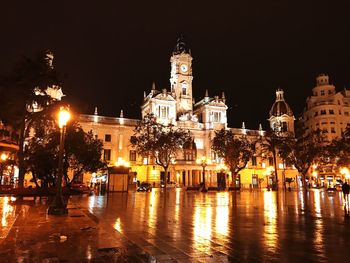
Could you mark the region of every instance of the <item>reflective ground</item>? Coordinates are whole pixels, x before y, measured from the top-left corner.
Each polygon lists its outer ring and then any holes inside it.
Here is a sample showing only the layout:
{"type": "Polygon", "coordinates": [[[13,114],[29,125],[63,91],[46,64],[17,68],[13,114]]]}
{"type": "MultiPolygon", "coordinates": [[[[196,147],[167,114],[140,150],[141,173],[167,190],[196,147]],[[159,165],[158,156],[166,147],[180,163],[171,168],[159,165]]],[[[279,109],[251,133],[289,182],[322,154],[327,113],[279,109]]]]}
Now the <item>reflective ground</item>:
{"type": "MultiPolygon", "coordinates": [[[[71,255],[72,262],[79,258],[83,262],[109,262],[108,258],[104,257],[105,261],[95,261],[98,250],[109,248],[119,248],[123,246],[134,246],[134,251],[147,253],[148,257],[138,257],[139,262],[152,262],[229,262],[341,262],[349,259],[350,237],[350,220],[344,208],[343,198],[340,192],[329,193],[322,190],[312,190],[305,194],[298,192],[245,191],[237,192],[210,192],[206,193],[190,192],[178,189],[169,190],[165,193],[157,189],[150,193],[117,193],[106,196],[75,197],[70,199],[70,206],[74,206],[69,214],[85,214],[83,226],[89,225],[88,219],[95,223],[94,230],[84,237],[80,233],[83,228],[78,227],[74,234],[68,233],[68,241],[73,239],[68,252],[61,250],[61,254],[71,255]],[[73,248],[79,243],[79,254],[73,248]]],[[[8,197],[0,197],[0,214],[2,218],[0,228],[0,243],[11,238],[6,236],[20,210],[24,215],[30,206],[24,205],[11,205],[8,197]]],[[[60,220],[64,220],[68,226],[80,218],[53,218],[44,215],[40,219],[43,224],[45,220],[50,224],[60,225],[60,220]]],[[[46,204],[36,204],[35,209],[41,209],[46,204]]],[[[39,247],[44,250],[44,244],[39,247]]],[[[136,262],[136,259],[128,261],[136,262]]],[[[11,252],[8,244],[7,249],[11,252]]]]}

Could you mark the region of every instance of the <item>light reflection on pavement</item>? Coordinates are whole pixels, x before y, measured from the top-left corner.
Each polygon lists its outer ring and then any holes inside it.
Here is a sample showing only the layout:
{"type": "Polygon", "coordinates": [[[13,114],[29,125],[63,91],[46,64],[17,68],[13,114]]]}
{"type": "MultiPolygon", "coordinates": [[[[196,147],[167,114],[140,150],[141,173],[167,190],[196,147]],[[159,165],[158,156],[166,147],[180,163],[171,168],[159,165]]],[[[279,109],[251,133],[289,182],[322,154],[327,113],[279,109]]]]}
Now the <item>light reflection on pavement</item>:
{"type": "Polygon", "coordinates": [[[111,262],[105,248],[116,248],[120,251],[132,251],[125,258],[134,257],[132,262],[168,262],[232,262],[336,262],[348,260],[347,250],[350,246],[350,219],[345,215],[344,204],[341,192],[329,192],[321,190],[311,190],[306,193],[301,192],[267,191],[217,192],[200,193],[176,189],[165,191],[154,189],[151,193],[132,192],[128,193],[115,193],[103,196],[75,196],[70,199],[69,216],[60,218],[46,215],[47,204],[38,203],[28,204],[14,204],[9,197],[0,197],[0,213],[1,217],[0,234],[0,245],[14,224],[16,231],[2,244],[6,251],[2,255],[7,256],[15,251],[14,262],[22,260],[32,262],[36,260],[57,259],[74,262],[81,258],[83,262],[111,262]],[[69,237],[64,243],[54,241],[56,232],[69,237]],[[31,217],[24,217],[30,206],[31,217]]]}
{"type": "Polygon", "coordinates": [[[103,197],[77,198],[73,200],[81,206],[86,206],[103,222],[111,225],[129,239],[139,245],[145,247],[146,251],[156,256],[167,255],[180,261],[187,257],[204,262],[215,259],[219,261],[233,260],[244,261],[289,261],[306,260],[319,262],[347,258],[342,252],[345,244],[350,245],[350,226],[348,218],[344,217],[343,202],[340,192],[329,193],[321,190],[311,190],[306,195],[301,192],[267,191],[216,192],[202,193],[179,190],[169,190],[165,193],[155,188],[152,193],[116,193],[103,197]]]}

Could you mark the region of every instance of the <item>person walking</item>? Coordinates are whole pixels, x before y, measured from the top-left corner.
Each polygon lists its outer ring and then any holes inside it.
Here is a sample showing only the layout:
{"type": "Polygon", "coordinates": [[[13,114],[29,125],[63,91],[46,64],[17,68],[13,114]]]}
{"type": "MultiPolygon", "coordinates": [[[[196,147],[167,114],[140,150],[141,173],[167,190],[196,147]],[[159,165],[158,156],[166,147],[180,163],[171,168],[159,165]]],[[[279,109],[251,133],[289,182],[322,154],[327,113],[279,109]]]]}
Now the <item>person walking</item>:
{"type": "Polygon", "coordinates": [[[342,190],[345,202],[348,202],[349,201],[348,197],[349,198],[350,187],[348,183],[346,181],[342,186],[342,190]]]}

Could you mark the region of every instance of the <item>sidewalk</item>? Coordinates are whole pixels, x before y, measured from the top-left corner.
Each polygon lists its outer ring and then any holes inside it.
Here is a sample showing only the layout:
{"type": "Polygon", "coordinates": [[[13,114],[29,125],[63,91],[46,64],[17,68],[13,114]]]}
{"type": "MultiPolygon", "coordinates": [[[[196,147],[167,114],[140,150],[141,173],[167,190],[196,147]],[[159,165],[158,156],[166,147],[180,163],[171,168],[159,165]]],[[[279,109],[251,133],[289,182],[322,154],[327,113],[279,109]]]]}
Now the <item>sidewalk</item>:
{"type": "Polygon", "coordinates": [[[0,240],[0,262],[97,262],[152,262],[152,259],[137,246],[128,240],[112,227],[98,224],[98,219],[88,212],[87,210],[81,209],[71,204],[68,206],[69,214],[64,216],[54,216],[46,214],[47,206],[44,198],[41,203],[30,201],[22,201],[15,204],[16,208],[19,212],[16,219],[6,237],[0,240]]]}

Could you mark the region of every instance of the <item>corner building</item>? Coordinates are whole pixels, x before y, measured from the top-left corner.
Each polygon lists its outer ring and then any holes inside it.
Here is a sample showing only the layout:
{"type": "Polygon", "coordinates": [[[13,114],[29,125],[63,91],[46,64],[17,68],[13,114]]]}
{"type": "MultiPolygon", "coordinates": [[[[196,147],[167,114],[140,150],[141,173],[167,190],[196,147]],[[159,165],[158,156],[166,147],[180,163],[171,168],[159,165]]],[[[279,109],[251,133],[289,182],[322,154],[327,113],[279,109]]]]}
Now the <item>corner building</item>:
{"type": "Polygon", "coordinates": [[[345,89],[337,93],[334,85],[330,84],[328,75],[320,74],[316,79],[316,85],[312,90],[312,95],[307,98],[303,114],[303,119],[305,128],[310,131],[319,129],[324,132],[329,142],[336,138],[340,138],[348,125],[350,125],[350,90],[345,89]]]}
{"type": "MultiPolygon", "coordinates": [[[[196,159],[204,156],[212,162],[204,168],[207,186],[218,187],[218,173],[223,171],[218,167],[222,162],[211,149],[211,141],[215,135],[215,131],[222,129],[230,129],[238,136],[245,135],[252,140],[265,135],[260,125],[259,130],[250,130],[245,128],[243,123],[242,128],[227,128],[227,106],[224,92],[211,98],[207,90],[202,100],[195,102],[193,98],[192,54],[181,36],[178,40],[170,59],[171,68],[170,75],[170,88],[158,90],[154,83],[149,94],[144,93],[144,98],[141,108],[142,117],[152,112],[157,117],[157,121],[165,125],[171,123],[179,127],[189,129],[193,138],[193,143],[183,146],[170,170],[169,174],[165,176],[162,168],[156,165],[149,159],[138,156],[131,146],[129,141],[139,120],[125,118],[122,111],[119,117],[111,117],[99,116],[96,108],[94,115],[80,115],[79,122],[85,131],[92,131],[96,138],[103,140],[104,144],[103,158],[111,166],[128,162],[135,177],[133,181],[149,182],[158,186],[161,179],[171,181],[187,187],[198,186],[202,180],[202,167],[196,163],[196,159]]],[[[273,161],[270,156],[262,156],[258,154],[251,159],[246,168],[239,175],[236,185],[245,188],[262,188],[272,184],[273,176],[270,169],[273,165],[273,161]]],[[[286,166],[278,159],[279,187],[283,186],[283,179],[286,175],[297,179],[297,173],[295,169],[286,166]]],[[[230,186],[232,182],[229,171],[225,171],[225,186],[230,186]]],[[[282,116],[283,123],[287,117],[289,129],[293,129],[294,119],[290,122],[290,116],[282,116]]],[[[280,116],[274,116],[270,114],[270,123],[281,121],[280,116]]],[[[85,175],[84,182],[90,182],[90,175],[85,175]]]]}

